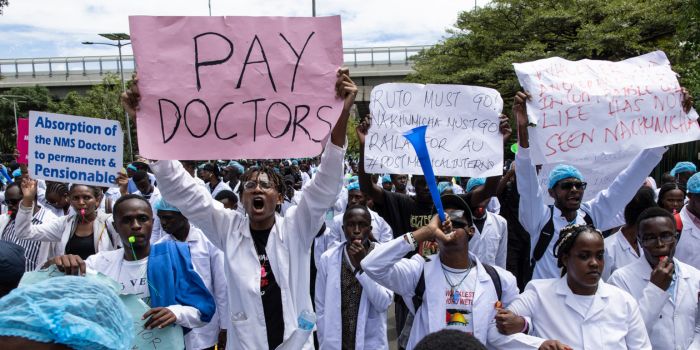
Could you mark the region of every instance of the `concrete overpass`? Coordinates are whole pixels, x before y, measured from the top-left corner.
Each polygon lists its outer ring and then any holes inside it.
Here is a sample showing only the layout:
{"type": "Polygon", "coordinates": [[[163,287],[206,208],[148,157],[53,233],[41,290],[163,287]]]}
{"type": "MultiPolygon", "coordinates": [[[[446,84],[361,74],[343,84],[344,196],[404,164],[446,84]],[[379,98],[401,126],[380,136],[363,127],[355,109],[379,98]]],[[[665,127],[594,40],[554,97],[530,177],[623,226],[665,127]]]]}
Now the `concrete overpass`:
{"type": "MultiPolygon", "coordinates": [[[[21,58],[15,59],[0,59],[0,91],[15,87],[40,85],[48,87],[52,94],[60,99],[70,91],[84,92],[94,85],[101,83],[106,74],[111,73],[119,74],[119,56],[83,56],[81,57],[21,58]]],[[[344,48],[344,64],[351,68],[353,79],[358,85],[360,89],[357,97],[358,105],[362,114],[367,113],[367,104],[371,90],[375,86],[383,83],[400,81],[409,73],[413,71],[410,58],[429,46],[402,46],[392,47],[344,48]]],[[[133,56],[125,54],[123,61],[125,77],[130,77],[135,67],[133,56]]]]}

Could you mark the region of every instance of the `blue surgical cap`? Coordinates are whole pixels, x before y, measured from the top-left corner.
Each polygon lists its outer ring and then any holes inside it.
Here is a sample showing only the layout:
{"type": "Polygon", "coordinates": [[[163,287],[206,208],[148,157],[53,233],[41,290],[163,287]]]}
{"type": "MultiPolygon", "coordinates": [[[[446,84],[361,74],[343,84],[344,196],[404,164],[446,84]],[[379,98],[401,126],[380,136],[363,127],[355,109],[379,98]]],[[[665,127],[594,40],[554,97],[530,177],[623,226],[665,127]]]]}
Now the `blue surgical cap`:
{"type": "Polygon", "coordinates": [[[155,207],[156,212],[159,211],[167,211],[180,212],[180,210],[169,203],[163,198],[160,199],[160,200],[156,202],[155,207]]]}
{"type": "Polygon", "coordinates": [[[17,168],[19,169],[15,169],[12,173],[12,177],[14,177],[12,178],[19,177],[23,174],[21,174],[21,169],[17,168]]]}
{"type": "Polygon", "coordinates": [[[352,182],[347,185],[347,190],[350,191],[356,190],[360,190],[360,187],[359,182],[352,182]]]}
{"type": "Polygon", "coordinates": [[[243,174],[245,170],[245,169],[239,162],[235,161],[230,161],[228,164],[228,166],[237,169],[237,171],[241,174],[243,174]]]}
{"type": "Polygon", "coordinates": [[[670,172],[670,176],[675,176],[680,173],[689,172],[696,173],[697,169],[695,165],[691,162],[690,162],[684,161],[686,162],[678,162],[670,172]]]}
{"type": "Polygon", "coordinates": [[[441,195],[445,190],[449,189],[452,189],[452,185],[450,182],[446,182],[446,181],[444,182],[439,182],[438,185],[438,191],[441,195]]]}
{"type": "Polygon", "coordinates": [[[298,161],[296,160],[292,160],[292,165],[298,165],[298,161]]]}
{"type": "Polygon", "coordinates": [[[568,165],[559,164],[554,167],[551,171],[549,175],[549,181],[548,188],[551,189],[560,181],[567,178],[575,178],[583,182],[583,177],[579,170],[572,166],[568,165]]]}
{"type": "Polygon", "coordinates": [[[687,193],[694,194],[699,194],[700,192],[700,173],[696,173],[690,177],[687,182],[687,193]]]}
{"type": "Polygon", "coordinates": [[[357,176],[353,176],[348,179],[349,184],[350,183],[359,183],[359,177],[357,176]]]}
{"type": "Polygon", "coordinates": [[[390,175],[383,175],[382,178],[382,183],[390,183],[392,182],[391,177],[390,175]]]}
{"type": "Polygon", "coordinates": [[[117,293],[106,284],[91,278],[72,276],[50,278],[40,282],[18,288],[0,300],[0,336],[20,337],[43,343],[55,343],[62,344],[74,349],[129,349],[134,335],[133,320],[117,293]]]}
{"type": "Polygon", "coordinates": [[[466,192],[469,192],[476,187],[481,186],[485,184],[486,180],[485,178],[470,178],[470,179],[467,183],[466,188],[466,192]]]}

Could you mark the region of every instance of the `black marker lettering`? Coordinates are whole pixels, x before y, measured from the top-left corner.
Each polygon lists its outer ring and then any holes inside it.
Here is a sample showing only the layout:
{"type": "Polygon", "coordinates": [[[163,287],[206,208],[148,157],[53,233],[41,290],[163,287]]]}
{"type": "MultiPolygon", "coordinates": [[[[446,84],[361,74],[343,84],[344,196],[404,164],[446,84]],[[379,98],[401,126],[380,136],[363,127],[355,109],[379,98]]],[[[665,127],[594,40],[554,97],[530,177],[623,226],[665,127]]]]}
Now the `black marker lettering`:
{"type": "Polygon", "coordinates": [[[198,92],[201,88],[199,71],[199,67],[203,66],[218,65],[223,63],[230,59],[233,53],[234,47],[232,42],[222,35],[217,33],[211,32],[207,32],[198,35],[193,38],[194,42],[195,52],[195,62],[196,82],[198,92]],[[206,35],[214,35],[224,39],[227,43],[229,47],[229,53],[224,59],[218,60],[199,62],[198,42],[197,40],[201,37],[206,35]]]}
{"type": "Polygon", "coordinates": [[[292,93],[294,90],[295,84],[295,80],[298,68],[301,58],[308,43],[311,38],[315,33],[316,32],[311,32],[311,33],[307,38],[305,43],[300,53],[297,53],[297,52],[291,44],[282,33],[279,33],[279,34],[285,42],[286,42],[297,58],[295,65],[292,81],[291,88],[292,93]]]}

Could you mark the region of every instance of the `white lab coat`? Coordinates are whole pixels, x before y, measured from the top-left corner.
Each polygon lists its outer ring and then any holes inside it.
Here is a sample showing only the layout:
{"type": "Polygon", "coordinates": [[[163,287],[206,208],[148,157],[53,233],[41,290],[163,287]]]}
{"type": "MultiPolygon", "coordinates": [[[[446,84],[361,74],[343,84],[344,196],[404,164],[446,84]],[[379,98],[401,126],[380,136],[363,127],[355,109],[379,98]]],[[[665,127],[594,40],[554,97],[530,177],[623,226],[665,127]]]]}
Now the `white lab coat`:
{"type": "MultiPolygon", "coordinates": [[[[582,202],[575,221],[576,224],[585,224],[584,212],[590,216],[596,228],[602,231],[621,225],[616,215],[623,210],[644,182],[647,176],[658,163],[667,149],[665,147],[642,150],[632,161],[616,178],[608,188],[596,194],[594,198],[586,202],[582,202]]],[[[535,166],[530,157],[530,149],[520,147],[515,157],[517,186],[520,194],[519,211],[519,220],[523,227],[530,234],[532,256],[541,232],[543,228],[550,219],[552,213],[545,201],[545,196],[550,196],[547,192],[541,189],[538,182],[535,166]]],[[[553,236],[542,258],[537,262],[533,274],[533,279],[552,278],[557,278],[561,275],[552,251],[559,235],[559,231],[569,223],[562,215],[560,210],[554,206],[554,214],[553,218],[554,228],[553,236]]]]}
{"type": "MultiPolygon", "coordinates": [[[[124,258],[124,249],[120,248],[112,251],[103,251],[90,256],[85,262],[86,268],[90,271],[100,272],[118,282],[124,258]]],[[[171,305],[166,307],[175,315],[177,319],[175,323],[183,327],[192,328],[201,327],[207,323],[201,321],[201,314],[199,310],[191,306],[177,305],[171,305]]]]}
{"type": "MultiPolygon", "coordinates": [[[[410,259],[402,258],[414,249],[401,235],[390,242],[378,246],[363,259],[361,265],[367,275],[381,285],[402,296],[409,309],[414,312],[411,300],[415,293],[415,288],[424,269],[425,287],[423,303],[414,319],[407,346],[408,350],[413,349],[418,342],[428,334],[441,330],[445,327],[445,292],[449,287],[445,279],[439,257],[435,255],[428,261],[416,254],[410,259]]],[[[473,322],[474,336],[492,350],[490,343],[494,339],[504,337],[491,325],[497,312],[494,306],[498,299],[493,282],[478,258],[470,252],[469,257],[476,262],[476,274],[478,282],[475,291],[475,298],[473,302],[473,322]]],[[[515,277],[509,272],[497,266],[493,266],[500,276],[502,288],[502,302],[506,306],[518,296],[518,290],[515,277]]]]}
{"type": "Polygon", "coordinates": [[[604,239],[605,255],[605,263],[602,278],[607,281],[613,272],[644,257],[643,249],[637,241],[637,247],[640,255],[638,255],[625,237],[620,229],[616,233],[604,239]]]}
{"type": "MultiPolygon", "coordinates": [[[[60,217],[45,223],[38,225],[31,224],[33,208],[29,208],[25,207],[20,203],[18,212],[16,217],[15,228],[18,239],[33,240],[45,242],[60,242],[56,248],[64,255],[67,243],[74,233],[77,222],[77,214],[60,217]]],[[[93,222],[94,244],[96,252],[115,250],[121,246],[120,236],[114,231],[112,215],[100,211],[96,211],[96,218],[93,222]]]]}
{"type": "Polygon", "coordinates": [[[215,198],[218,193],[225,190],[232,191],[232,190],[228,184],[221,180],[220,180],[216,187],[215,187],[212,191],[210,186],[207,182],[206,187],[206,188],[211,191],[211,198],[215,198]]]}
{"type": "Polygon", "coordinates": [[[487,216],[481,232],[475,226],[475,232],[469,243],[469,251],[478,257],[481,262],[494,266],[498,266],[505,269],[506,265],[508,235],[507,222],[502,216],[486,211],[487,216]]]}
{"type": "MultiPolygon", "coordinates": [[[[47,260],[55,256],[63,255],[63,249],[58,249],[58,242],[41,242],[36,257],[36,269],[40,269],[47,260]]],[[[43,214],[40,210],[35,216],[41,216],[42,223],[47,223],[58,218],[49,210],[48,210],[42,206],[43,214]]],[[[9,215],[0,215],[0,237],[3,234],[5,229],[11,220],[9,215]]],[[[19,237],[17,229],[15,225],[15,235],[19,237]]]]}
{"type": "Polygon", "coordinates": [[[523,317],[530,317],[530,335],[520,334],[499,338],[497,345],[498,349],[538,349],[545,340],[552,339],[557,340],[577,350],[614,350],[627,349],[634,350],[651,349],[651,347],[638,305],[632,296],[616,287],[600,281],[592,303],[586,314],[582,316],[573,306],[573,294],[566,281],[567,276],[556,279],[542,279],[530,281],[522,294],[506,308],[523,317]]]}
{"type": "MultiPolygon", "coordinates": [[[[230,322],[228,316],[228,306],[227,285],[225,277],[224,260],[224,253],[214,246],[199,229],[191,225],[186,241],[189,246],[190,253],[194,269],[199,274],[207,288],[214,297],[216,304],[216,311],[211,321],[201,328],[196,328],[184,336],[187,350],[196,350],[210,348],[217,344],[220,329],[228,329],[230,322]]],[[[166,233],[157,243],[169,241],[178,241],[171,235],[166,233]]]]}
{"type": "Polygon", "coordinates": [[[641,314],[654,349],[666,349],[673,350],[688,349],[695,335],[696,315],[698,308],[698,298],[700,291],[700,271],[674,258],[675,272],[678,273],[675,300],[675,305],[671,300],[669,292],[670,288],[665,291],[650,282],[652,270],[646,259],[641,259],[614,272],[608,282],[617,286],[631,294],[639,303],[641,314]]]}
{"type": "MultiPolygon", "coordinates": [[[[190,222],[200,228],[211,242],[225,253],[226,273],[229,290],[229,309],[232,331],[228,332],[228,347],[235,349],[268,349],[264,314],[260,291],[261,268],[251,235],[249,217],[216,205],[210,194],[204,189],[199,187],[178,161],[159,161],[150,165],[156,175],[163,197],[171,204],[180,209],[190,222]]],[[[329,141],[322,156],[322,163],[318,172],[306,190],[298,205],[288,209],[284,217],[278,215],[269,237],[266,249],[272,270],[281,290],[284,322],[284,339],[288,339],[297,327],[297,317],[303,310],[313,310],[310,295],[310,255],[311,245],[322,224],[325,211],[337,196],[342,185],[342,163],[345,151],[329,141]]],[[[310,336],[303,349],[313,350],[313,342],[310,336]]]]}
{"type": "Polygon", "coordinates": [[[676,244],[675,258],[697,269],[700,269],[700,227],[697,227],[691,218],[692,214],[688,212],[687,206],[684,206],[680,213],[680,215],[683,225],[683,229],[677,245],[676,244]]]}
{"type": "MultiPolygon", "coordinates": [[[[390,225],[377,213],[370,209],[371,222],[372,228],[372,235],[378,242],[383,243],[387,242],[393,239],[393,235],[390,225]]],[[[342,226],[344,213],[336,215],[333,219],[333,223],[330,234],[333,241],[342,243],[346,241],[346,238],[342,226]]],[[[327,245],[326,250],[330,247],[327,245]]]]}
{"type": "MultiPolygon", "coordinates": [[[[335,246],[323,254],[317,272],[315,288],[315,301],[317,317],[317,330],[321,350],[341,349],[342,345],[341,285],[341,275],[342,261],[345,257],[346,243],[335,246]]],[[[362,291],[357,319],[355,350],[361,350],[365,349],[372,350],[388,349],[387,328],[387,311],[393,300],[393,293],[372,280],[364,273],[355,276],[362,286],[362,291]]]]}

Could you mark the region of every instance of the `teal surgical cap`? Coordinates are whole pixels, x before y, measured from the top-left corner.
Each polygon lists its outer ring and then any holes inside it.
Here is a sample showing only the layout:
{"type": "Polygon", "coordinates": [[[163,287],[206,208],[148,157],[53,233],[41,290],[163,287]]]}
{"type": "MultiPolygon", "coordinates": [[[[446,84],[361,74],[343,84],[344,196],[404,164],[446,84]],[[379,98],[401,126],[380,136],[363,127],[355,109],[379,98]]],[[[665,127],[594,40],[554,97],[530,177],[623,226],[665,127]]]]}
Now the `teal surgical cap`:
{"type": "Polygon", "coordinates": [[[383,175],[382,178],[382,183],[390,183],[392,182],[391,177],[390,175],[383,175]]]}
{"type": "Polygon", "coordinates": [[[159,211],[168,211],[179,212],[181,211],[177,208],[168,203],[164,198],[161,198],[155,205],[156,212],[159,211]]]}
{"type": "Polygon", "coordinates": [[[445,182],[439,182],[438,185],[438,191],[441,195],[445,190],[449,189],[452,189],[452,184],[449,182],[443,181],[445,182]]]}
{"type": "Polygon", "coordinates": [[[567,178],[575,178],[583,182],[583,177],[579,170],[572,166],[568,165],[559,164],[554,167],[551,171],[549,175],[549,181],[548,188],[551,189],[560,181],[567,178]]]}
{"type": "Polygon", "coordinates": [[[245,171],[244,167],[239,162],[235,161],[230,161],[228,164],[228,166],[237,169],[237,171],[241,174],[243,174],[245,171]]]}
{"type": "Polygon", "coordinates": [[[359,182],[352,182],[347,185],[347,190],[350,191],[356,190],[360,190],[359,182]]]}
{"type": "Polygon", "coordinates": [[[680,173],[689,172],[696,173],[697,171],[696,167],[693,163],[689,162],[685,161],[687,162],[678,162],[670,172],[670,176],[675,176],[680,173]]]}
{"type": "Polygon", "coordinates": [[[700,173],[695,173],[695,174],[691,176],[688,180],[687,185],[687,193],[694,194],[699,194],[700,192],[700,173]]]}
{"type": "Polygon", "coordinates": [[[485,178],[469,178],[471,179],[467,182],[466,191],[467,192],[469,192],[476,187],[484,185],[486,181],[485,178]]]}
{"type": "Polygon", "coordinates": [[[15,169],[12,173],[12,177],[14,178],[15,177],[19,177],[23,174],[21,174],[21,169],[17,168],[19,169],[15,169]]]}
{"type": "Polygon", "coordinates": [[[50,278],[35,284],[23,286],[14,290],[0,300],[0,336],[19,337],[43,343],[56,343],[65,345],[73,349],[129,349],[134,335],[133,321],[125,306],[114,290],[104,283],[90,278],[73,276],[50,278]]]}

